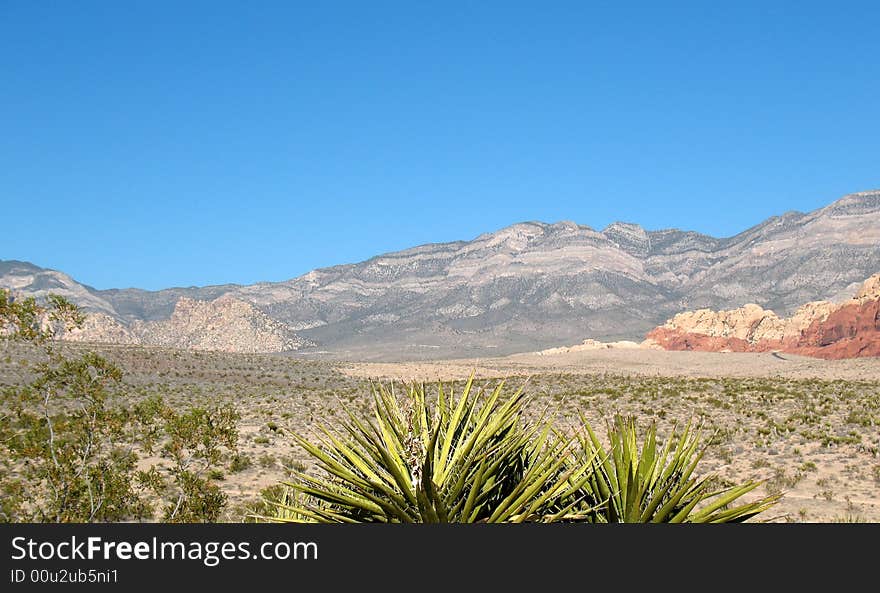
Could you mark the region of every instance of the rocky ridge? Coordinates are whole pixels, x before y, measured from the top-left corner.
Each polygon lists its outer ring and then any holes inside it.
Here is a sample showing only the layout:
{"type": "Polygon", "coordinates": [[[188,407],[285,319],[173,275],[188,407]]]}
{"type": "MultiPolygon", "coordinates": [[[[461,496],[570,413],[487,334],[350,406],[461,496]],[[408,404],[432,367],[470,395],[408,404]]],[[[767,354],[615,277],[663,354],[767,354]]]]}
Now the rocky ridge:
{"type": "MultiPolygon", "coordinates": [[[[804,302],[846,300],[864,279],[880,268],[880,191],[854,193],[814,212],[785,212],[731,237],[718,238],[679,229],[648,230],[634,223],[616,222],[601,230],[567,221],[554,223],[522,222],[469,240],[424,245],[374,257],[363,262],[318,269],[287,281],[146,291],[138,289],[99,290],[77,283],[65,274],[20,262],[0,262],[0,287],[13,285],[26,294],[67,291],[66,295],[91,312],[102,313],[136,335],[141,324],[170,320],[181,297],[206,302],[227,296],[246,303],[332,355],[367,360],[499,355],[538,350],[580,341],[585,336],[604,341],[641,340],[645,334],[682,310],[731,310],[749,302],[778,315],[777,319],[755,311],[776,334],[790,335],[811,312],[797,312],[804,302]]],[[[149,328],[163,332],[161,324],[149,328]]]]}
{"type": "Polygon", "coordinates": [[[154,321],[135,321],[127,327],[110,316],[98,313],[87,315],[85,325],[80,329],[74,329],[62,335],[62,340],[147,345],[199,350],[246,353],[282,352],[296,350],[312,345],[283,324],[272,319],[252,305],[229,296],[224,296],[212,301],[202,301],[186,298],[179,299],[169,319],[154,321]]]}

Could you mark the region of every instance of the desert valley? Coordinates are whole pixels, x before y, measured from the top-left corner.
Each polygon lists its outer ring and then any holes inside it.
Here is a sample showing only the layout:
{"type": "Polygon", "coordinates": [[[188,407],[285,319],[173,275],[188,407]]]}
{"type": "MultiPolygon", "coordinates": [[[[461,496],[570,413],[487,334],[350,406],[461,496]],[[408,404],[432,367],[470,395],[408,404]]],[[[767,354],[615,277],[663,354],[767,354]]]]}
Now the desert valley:
{"type": "MultiPolygon", "coordinates": [[[[655,422],[663,438],[692,419],[700,423],[710,443],[700,471],[711,472],[720,487],[759,479],[763,481],[748,497],[779,495],[781,500],[763,519],[787,522],[880,522],[880,191],[852,194],[812,213],[788,212],[724,240],[679,230],[647,231],[634,224],[616,223],[599,232],[573,223],[523,223],[467,241],[422,246],[359,263],[318,270],[285,282],[147,291],[132,289],[95,290],[60,272],[17,261],[0,262],[0,285],[19,299],[59,294],[87,313],[82,327],[58,333],[57,350],[74,355],[95,351],[124,370],[124,404],[133,406],[155,394],[177,407],[230,404],[240,416],[238,447],[219,464],[211,479],[229,499],[221,518],[235,522],[254,512],[293,471],[314,471],[311,460],[286,432],[317,436],[320,424],[339,425],[346,407],[368,414],[371,384],[417,382],[461,385],[473,372],[479,384],[526,390],[528,416],[550,415],[563,430],[577,427],[581,413],[598,427],[618,414],[635,416],[643,427],[655,422]]],[[[0,362],[0,384],[15,387],[33,378],[34,346],[7,341],[0,362]]]]}

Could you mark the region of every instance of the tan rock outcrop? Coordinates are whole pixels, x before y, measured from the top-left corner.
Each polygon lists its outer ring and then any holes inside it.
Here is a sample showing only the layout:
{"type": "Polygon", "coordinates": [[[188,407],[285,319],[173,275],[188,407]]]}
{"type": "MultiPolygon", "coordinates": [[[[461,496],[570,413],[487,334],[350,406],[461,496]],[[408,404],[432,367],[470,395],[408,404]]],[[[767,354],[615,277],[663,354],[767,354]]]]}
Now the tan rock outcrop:
{"type": "Polygon", "coordinates": [[[860,289],[854,298],[860,302],[867,300],[875,300],[880,299],[880,273],[873,275],[865,281],[860,289]]]}
{"type": "Polygon", "coordinates": [[[136,344],[186,349],[244,353],[277,352],[296,350],[311,344],[282,323],[272,319],[252,305],[229,296],[224,296],[212,301],[203,301],[186,298],[179,299],[170,318],[156,321],[136,321],[127,327],[111,317],[99,313],[87,315],[83,328],[69,331],[61,335],[64,340],[122,344],[136,344]]]}
{"type": "Polygon", "coordinates": [[[753,343],[758,341],[762,335],[781,336],[784,330],[784,323],[773,311],[765,310],[757,304],[748,304],[740,308],[724,311],[713,311],[709,309],[702,309],[678,314],[661,327],[668,329],[686,333],[694,333],[713,337],[738,339],[753,343]]]}
{"type": "Polygon", "coordinates": [[[138,344],[140,339],[129,329],[111,316],[100,313],[92,313],[86,315],[82,328],[73,328],[63,333],[62,338],[67,341],[108,343],[119,344],[138,344]]]}
{"type": "Polygon", "coordinates": [[[558,347],[547,349],[537,352],[537,354],[542,355],[564,354],[566,353],[588,351],[610,349],[630,349],[644,347],[639,342],[627,341],[603,342],[592,339],[586,339],[580,344],[569,346],[558,347]]]}

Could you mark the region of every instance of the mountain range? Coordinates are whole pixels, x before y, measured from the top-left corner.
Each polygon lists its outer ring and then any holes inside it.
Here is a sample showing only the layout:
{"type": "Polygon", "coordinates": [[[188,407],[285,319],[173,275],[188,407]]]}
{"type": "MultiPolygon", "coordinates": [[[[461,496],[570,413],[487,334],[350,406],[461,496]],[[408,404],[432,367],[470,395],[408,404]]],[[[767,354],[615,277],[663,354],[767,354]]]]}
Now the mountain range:
{"type": "Polygon", "coordinates": [[[284,282],[165,289],[157,291],[126,289],[96,290],[61,272],[18,261],[0,261],[0,286],[39,297],[55,291],[96,314],[90,328],[76,338],[241,351],[305,351],[366,360],[498,355],[535,350],[583,340],[641,340],[646,333],[684,309],[731,309],[752,302],[786,317],[805,302],[823,300],[838,302],[851,297],[865,279],[880,270],[880,190],[850,194],[815,212],[785,212],[731,237],[719,238],[679,229],[647,230],[634,223],[616,222],[600,230],[570,222],[523,222],[464,241],[430,244],[377,256],[363,262],[318,269],[284,282]]]}

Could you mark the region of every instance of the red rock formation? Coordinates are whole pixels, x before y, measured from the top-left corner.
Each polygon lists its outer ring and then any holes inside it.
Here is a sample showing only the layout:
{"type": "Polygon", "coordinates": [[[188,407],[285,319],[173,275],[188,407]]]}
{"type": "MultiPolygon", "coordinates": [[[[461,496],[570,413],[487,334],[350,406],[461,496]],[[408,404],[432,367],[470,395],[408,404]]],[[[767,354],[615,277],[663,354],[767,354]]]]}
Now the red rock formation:
{"type": "Polygon", "coordinates": [[[714,312],[705,310],[680,314],[647,334],[645,343],[658,345],[667,350],[682,350],[748,352],[780,351],[829,359],[837,359],[880,355],[880,273],[868,279],[855,297],[840,305],[823,302],[809,303],[798,310],[792,318],[778,319],[772,311],[766,311],[755,305],[748,305],[738,310],[714,312]]]}
{"type": "Polygon", "coordinates": [[[661,326],[647,333],[646,340],[657,344],[666,350],[682,351],[737,352],[757,352],[769,350],[765,346],[768,342],[753,343],[733,336],[715,336],[699,333],[679,330],[661,326]]]}
{"type": "Polygon", "coordinates": [[[869,356],[880,356],[880,298],[856,304],[846,304],[830,314],[824,322],[814,322],[803,334],[797,344],[785,350],[795,353],[829,359],[836,359],[869,356]]]}

